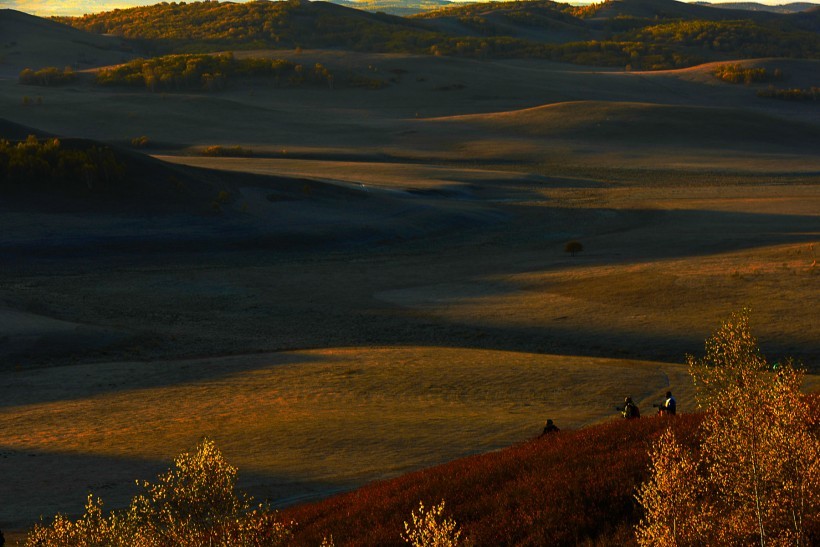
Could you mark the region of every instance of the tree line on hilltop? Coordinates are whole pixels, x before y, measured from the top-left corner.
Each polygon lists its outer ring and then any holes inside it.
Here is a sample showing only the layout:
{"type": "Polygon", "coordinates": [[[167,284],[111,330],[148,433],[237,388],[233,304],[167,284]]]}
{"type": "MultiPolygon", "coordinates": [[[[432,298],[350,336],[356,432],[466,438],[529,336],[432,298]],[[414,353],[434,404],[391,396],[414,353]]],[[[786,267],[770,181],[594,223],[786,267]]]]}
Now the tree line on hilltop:
{"type": "Polygon", "coordinates": [[[546,1],[484,3],[450,7],[408,18],[365,12],[336,5],[291,0],[283,2],[222,2],[166,3],[62,19],[66,23],[90,32],[109,33],[139,41],[154,54],[211,52],[228,49],[340,48],[370,52],[450,55],[476,58],[541,58],[580,64],[655,69],[674,68],[720,58],[774,56],[820,58],[820,16],[815,14],[775,15],[765,19],[726,20],[726,10],[714,9],[714,19],[701,17],[704,9],[688,15],[637,15],[617,9],[623,4],[606,2],[583,7],[546,1]],[[461,30],[456,33],[440,22],[446,20],[459,21],[461,30]],[[558,40],[563,34],[571,38],[558,40]]]}

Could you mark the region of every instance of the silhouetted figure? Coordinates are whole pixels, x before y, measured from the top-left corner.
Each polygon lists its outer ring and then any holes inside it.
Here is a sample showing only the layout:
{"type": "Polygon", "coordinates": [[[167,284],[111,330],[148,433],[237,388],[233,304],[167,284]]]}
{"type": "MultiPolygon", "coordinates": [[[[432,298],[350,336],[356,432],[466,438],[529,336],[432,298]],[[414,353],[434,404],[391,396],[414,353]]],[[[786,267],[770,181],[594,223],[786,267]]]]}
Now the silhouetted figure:
{"type": "Polygon", "coordinates": [[[628,395],[625,399],[625,404],[621,412],[625,419],[631,419],[640,418],[640,412],[638,407],[634,403],[628,395]]]}
{"type": "Polygon", "coordinates": [[[666,415],[676,415],[676,400],[672,395],[671,391],[667,391],[666,396],[664,403],[660,406],[659,410],[659,414],[666,415]]]}
{"type": "Polygon", "coordinates": [[[5,539],[1,529],[0,531],[0,547],[3,547],[5,544],[5,539]]]}
{"type": "Polygon", "coordinates": [[[555,426],[552,419],[548,419],[543,429],[541,436],[546,435],[546,434],[559,431],[559,427],[555,426]]]}

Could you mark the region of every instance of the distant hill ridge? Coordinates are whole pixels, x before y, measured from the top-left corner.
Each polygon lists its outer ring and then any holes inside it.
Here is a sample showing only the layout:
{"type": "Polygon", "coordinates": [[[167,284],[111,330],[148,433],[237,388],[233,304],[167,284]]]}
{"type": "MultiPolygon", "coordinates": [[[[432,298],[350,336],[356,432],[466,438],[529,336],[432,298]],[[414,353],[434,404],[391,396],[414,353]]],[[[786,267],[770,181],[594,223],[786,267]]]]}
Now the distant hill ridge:
{"type": "Polygon", "coordinates": [[[612,0],[589,6],[576,6],[544,0],[458,4],[410,17],[369,12],[320,1],[312,2],[292,0],[285,2],[198,2],[186,4],[165,3],[58,20],[91,33],[115,35],[134,41],[153,55],[167,53],[190,53],[236,49],[330,48],[372,52],[428,54],[484,58],[542,58],[588,65],[657,69],[689,66],[706,61],[737,58],[774,57],[817,58],[820,54],[820,12],[810,11],[792,14],[721,9],[669,0],[612,0]]]}
{"type": "Polygon", "coordinates": [[[38,17],[12,9],[0,9],[0,75],[17,75],[21,69],[28,67],[41,68],[41,59],[48,59],[50,64],[61,68],[69,65],[76,69],[89,68],[122,62],[131,58],[135,55],[134,45],[120,38],[91,33],[54,20],[38,17]]]}
{"type": "Polygon", "coordinates": [[[453,4],[453,2],[446,0],[327,0],[332,3],[341,5],[352,8],[373,12],[381,12],[401,16],[407,16],[442,8],[453,4]]]}
{"type": "Polygon", "coordinates": [[[820,4],[805,2],[796,2],[778,5],[771,5],[754,2],[738,2],[712,3],[704,1],[694,2],[694,3],[700,5],[723,9],[729,9],[772,12],[775,13],[796,13],[819,8],[820,4]]]}

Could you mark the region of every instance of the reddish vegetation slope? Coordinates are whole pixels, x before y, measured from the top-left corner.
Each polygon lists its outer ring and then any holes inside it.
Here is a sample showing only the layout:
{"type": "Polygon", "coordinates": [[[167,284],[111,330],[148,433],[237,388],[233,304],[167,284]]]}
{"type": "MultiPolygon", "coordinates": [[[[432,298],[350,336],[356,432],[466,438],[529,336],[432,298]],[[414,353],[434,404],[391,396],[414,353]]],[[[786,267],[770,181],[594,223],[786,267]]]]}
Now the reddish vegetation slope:
{"type": "Polygon", "coordinates": [[[633,496],[636,486],[647,476],[650,446],[668,426],[673,427],[678,438],[687,444],[694,444],[701,415],[682,415],[675,418],[650,417],[628,422],[621,420],[577,431],[560,432],[500,451],[468,458],[387,481],[375,483],[353,492],[313,504],[291,508],[283,512],[283,517],[297,521],[294,545],[319,545],[324,537],[332,535],[336,545],[403,545],[400,535],[403,525],[421,500],[427,508],[445,499],[445,515],[453,517],[467,536],[479,545],[565,545],[569,544],[634,545],[633,526],[639,518],[639,510],[633,496]]]}

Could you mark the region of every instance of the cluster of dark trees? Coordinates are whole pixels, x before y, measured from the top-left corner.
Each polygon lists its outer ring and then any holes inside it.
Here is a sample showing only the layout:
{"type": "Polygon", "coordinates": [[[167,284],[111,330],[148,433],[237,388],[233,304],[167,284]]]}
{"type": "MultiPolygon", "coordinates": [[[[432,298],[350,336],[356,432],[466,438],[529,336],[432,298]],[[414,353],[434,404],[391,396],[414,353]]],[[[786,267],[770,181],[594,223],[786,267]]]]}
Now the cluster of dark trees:
{"type": "Polygon", "coordinates": [[[799,30],[786,31],[776,28],[767,27],[749,20],[737,21],[712,21],[694,20],[692,21],[675,21],[634,30],[621,35],[622,39],[654,44],[678,49],[686,47],[715,52],[730,53],[741,58],[782,57],[820,58],[820,34],[799,30]]]}
{"type": "Polygon", "coordinates": [[[137,59],[121,65],[100,70],[97,74],[96,81],[97,85],[128,86],[144,87],[152,91],[202,90],[213,91],[225,88],[230,78],[239,77],[261,77],[272,78],[277,85],[299,85],[310,83],[332,86],[335,79],[327,68],[320,64],[308,67],[281,59],[254,58],[238,59],[230,53],[213,55],[202,54],[180,55],[170,55],[145,59],[137,59]]]}
{"type": "Polygon", "coordinates": [[[782,79],[782,71],[779,69],[769,72],[766,68],[760,67],[744,67],[739,64],[723,64],[718,66],[714,69],[713,74],[718,78],[729,83],[738,84],[742,83],[748,85],[754,83],[765,82],[782,79]]]}
{"type": "Polygon", "coordinates": [[[125,181],[125,167],[110,148],[94,145],[79,147],[66,147],[57,138],[41,140],[31,134],[26,140],[18,142],[0,140],[0,187],[4,194],[18,194],[56,190],[62,193],[77,195],[93,194],[125,181]]]}
{"type": "Polygon", "coordinates": [[[19,83],[26,85],[55,86],[73,82],[77,79],[77,75],[71,67],[60,69],[56,67],[46,67],[35,71],[29,68],[24,69],[19,75],[18,79],[19,83]]]}

